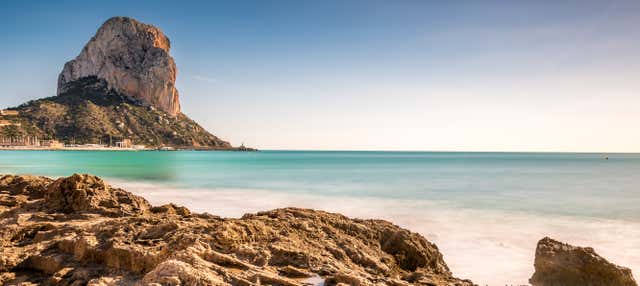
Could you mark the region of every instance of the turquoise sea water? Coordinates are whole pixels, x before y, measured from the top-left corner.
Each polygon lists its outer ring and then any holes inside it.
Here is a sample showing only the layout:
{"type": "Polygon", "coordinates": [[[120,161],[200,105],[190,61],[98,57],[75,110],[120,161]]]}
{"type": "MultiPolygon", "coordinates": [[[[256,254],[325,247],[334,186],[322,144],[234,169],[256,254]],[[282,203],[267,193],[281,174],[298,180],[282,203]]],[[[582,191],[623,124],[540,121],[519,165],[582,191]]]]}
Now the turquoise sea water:
{"type": "Polygon", "coordinates": [[[640,154],[502,153],[432,152],[381,152],[277,151],[245,152],[162,152],[156,151],[134,152],[86,151],[0,151],[0,173],[6,173],[65,176],[75,173],[92,173],[103,177],[113,184],[143,195],[155,203],[177,201],[196,210],[237,217],[245,212],[285,206],[313,207],[342,212],[353,216],[385,218],[423,234],[439,244],[454,273],[484,284],[525,283],[532,270],[534,242],[546,234],[575,243],[591,245],[637,271],[640,266],[640,154]],[[479,260],[487,261],[487,257],[494,257],[495,273],[478,265],[479,260]]]}
{"type": "Polygon", "coordinates": [[[621,154],[505,153],[411,152],[334,152],[312,151],[214,152],[105,152],[70,151],[58,152],[35,151],[1,151],[0,156],[0,172],[54,176],[66,176],[75,172],[94,174],[108,178],[161,183],[183,188],[208,188],[265,189],[286,192],[300,192],[332,196],[398,198],[416,200],[431,200],[462,207],[516,210],[547,214],[561,214],[631,220],[640,220],[640,154],[621,154]]]}

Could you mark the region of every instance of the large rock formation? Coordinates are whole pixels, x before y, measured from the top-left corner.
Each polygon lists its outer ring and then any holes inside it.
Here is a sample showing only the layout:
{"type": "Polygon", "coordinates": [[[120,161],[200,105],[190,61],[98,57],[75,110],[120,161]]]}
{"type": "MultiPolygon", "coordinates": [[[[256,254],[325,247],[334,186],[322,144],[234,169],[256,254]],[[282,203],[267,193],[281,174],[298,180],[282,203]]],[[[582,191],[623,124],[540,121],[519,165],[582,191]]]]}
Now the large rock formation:
{"type": "Polygon", "coordinates": [[[179,149],[216,150],[233,150],[250,151],[255,149],[242,146],[237,148],[210,133],[180,111],[178,93],[175,87],[176,67],[169,53],[170,46],[169,39],[157,28],[126,17],[114,17],[105,22],[83,49],[77,58],[66,63],[59,77],[57,96],[30,101],[10,110],[16,111],[19,115],[0,118],[11,122],[17,138],[55,139],[68,144],[106,144],[129,139],[134,144],[154,148],[172,147],[179,149]]]}
{"type": "Polygon", "coordinates": [[[529,282],[534,286],[600,286],[604,285],[611,286],[637,286],[630,269],[612,264],[605,259],[601,257],[590,247],[577,247],[556,241],[547,237],[540,240],[537,246],[534,267],[535,265],[535,272],[529,282]]]}
{"type": "Polygon", "coordinates": [[[114,17],[105,22],[76,58],[66,63],[58,78],[58,94],[64,94],[69,88],[69,84],[83,78],[93,76],[105,80],[109,87],[119,93],[135,98],[143,103],[157,108],[164,111],[170,115],[175,116],[180,113],[180,106],[178,92],[175,87],[175,83],[177,70],[173,59],[169,54],[170,42],[160,29],[127,17],[114,17]]]}
{"type": "Polygon", "coordinates": [[[292,286],[313,285],[395,285],[470,286],[471,282],[453,277],[436,246],[421,236],[384,221],[351,219],[341,215],[311,210],[290,208],[246,215],[240,219],[224,219],[212,215],[191,213],[188,209],[170,204],[153,207],[144,199],[120,189],[112,188],[100,179],[89,175],[75,175],[57,180],[41,177],[7,175],[0,178],[0,285],[280,285],[292,286]]]}

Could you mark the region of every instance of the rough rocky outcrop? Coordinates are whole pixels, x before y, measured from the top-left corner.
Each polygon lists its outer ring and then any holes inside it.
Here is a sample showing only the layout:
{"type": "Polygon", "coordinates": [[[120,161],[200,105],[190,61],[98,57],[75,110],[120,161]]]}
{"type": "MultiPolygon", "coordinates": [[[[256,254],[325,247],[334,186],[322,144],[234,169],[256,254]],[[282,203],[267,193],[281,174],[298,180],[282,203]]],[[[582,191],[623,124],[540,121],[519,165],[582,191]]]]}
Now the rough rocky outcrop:
{"type": "Polygon", "coordinates": [[[146,104],[157,108],[173,116],[180,113],[179,95],[175,85],[177,70],[173,59],[169,54],[170,42],[160,29],[127,17],[113,17],[105,22],[76,58],[66,63],[58,78],[58,94],[62,94],[68,91],[70,83],[86,77],[94,76],[105,80],[110,88],[117,92],[134,98],[146,104]]]}
{"type": "Polygon", "coordinates": [[[534,267],[535,265],[535,272],[529,282],[534,286],[599,286],[603,285],[612,286],[637,286],[630,269],[612,264],[605,259],[601,257],[590,247],[576,247],[546,237],[539,241],[537,246],[534,267]]]}
{"type": "Polygon", "coordinates": [[[47,210],[54,212],[70,213],[93,212],[112,217],[112,216],[131,215],[140,214],[151,207],[147,201],[142,198],[125,191],[118,189],[112,189],[99,178],[91,175],[81,175],[75,174],[67,178],[61,178],[48,185],[44,197],[44,204],[47,210]]]}
{"type": "Polygon", "coordinates": [[[457,285],[473,285],[470,281],[453,277],[436,246],[423,237],[385,221],[351,219],[341,215],[305,209],[288,208],[246,215],[240,219],[224,219],[212,215],[191,213],[188,209],[171,204],[153,207],[142,198],[110,186],[100,179],[89,175],[75,175],[55,180],[39,177],[8,175],[0,178],[0,284],[5,285],[316,285],[457,285]]]}

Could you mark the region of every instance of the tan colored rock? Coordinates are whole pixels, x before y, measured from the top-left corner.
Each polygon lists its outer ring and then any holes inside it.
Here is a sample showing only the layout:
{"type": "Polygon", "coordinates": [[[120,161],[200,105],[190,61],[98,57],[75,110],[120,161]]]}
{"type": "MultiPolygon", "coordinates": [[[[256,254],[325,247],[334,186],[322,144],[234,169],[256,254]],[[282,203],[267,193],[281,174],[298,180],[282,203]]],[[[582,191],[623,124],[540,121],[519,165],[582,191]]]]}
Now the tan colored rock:
{"type": "Polygon", "coordinates": [[[188,209],[171,204],[152,208],[143,198],[110,186],[98,177],[78,174],[54,180],[36,177],[7,176],[0,178],[0,202],[16,196],[24,196],[25,203],[13,204],[0,214],[0,285],[35,285],[47,281],[44,285],[280,285],[298,286],[308,285],[310,280],[327,285],[390,285],[471,286],[473,282],[453,277],[436,246],[423,237],[385,221],[352,219],[342,215],[306,209],[288,208],[246,215],[240,219],[225,219],[214,216],[191,213],[188,209]]]}
{"type": "Polygon", "coordinates": [[[5,193],[10,194],[14,197],[21,195],[37,198],[41,198],[44,194],[45,186],[49,184],[52,180],[48,178],[33,176],[22,176],[7,175],[0,177],[0,191],[5,193]]]}
{"type": "Polygon", "coordinates": [[[150,210],[154,213],[179,214],[178,215],[184,216],[188,216],[191,214],[189,210],[187,208],[179,206],[176,205],[171,203],[172,204],[167,204],[159,206],[152,207],[150,210]]]}
{"type": "Polygon", "coordinates": [[[161,285],[169,285],[173,286],[186,285],[201,286],[216,285],[229,285],[223,281],[221,277],[210,271],[200,271],[189,264],[178,260],[168,260],[158,265],[158,266],[144,276],[142,280],[145,284],[157,283],[161,285]]]}
{"type": "Polygon", "coordinates": [[[288,266],[279,269],[280,274],[281,274],[288,277],[297,278],[306,278],[313,277],[313,274],[309,273],[309,272],[302,269],[300,269],[290,265],[286,265],[288,266]]]}
{"type": "Polygon", "coordinates": [[[114,216],[121,215],[139,214],[147,210],[151,207],[145,199],[119,189],[113,189],[101,179],[95,176],[75,174],[67,178],[61,178],[48,185],[45,195],[45,205],[47,210],[66,213],[92,212],[98,212],[102,214],[114,216]]]}
{"type": "Polygon", "coordinates": [[[38,254],[30,257],[24,261],[21,267],[30,268],[43,272],[47,274],[54,274],[63,268],[63,263],[65,259],[65,256],[61,254],[54,254],[48,255],[38,254]]]}
{"type": "Polygon", "coordinates": [[[535,272],[529,282],[534,286],[597,286],[601,285],[614,286],[637,286],[630,269],[612,264],[597,254],[592,247],[577,247],[545,237],[539,241],[536,249],[535,264],[535,272]]]}
{"type": "Polygon", "coordinates": [[[145,104],[159,109],[173,116],[180,113],[179,95],[175,85],[177,70],[173,59],[170,55],[170,42],[160,29],[128,17],[113,17],[105,22],[98,30],[95,35],[85,46],[76,58],[66,63],[58,79],[58,95],[65,93],[73,81],[92,76],[107,81],[108,87],[120,93],[136,99],[145,104]]]}

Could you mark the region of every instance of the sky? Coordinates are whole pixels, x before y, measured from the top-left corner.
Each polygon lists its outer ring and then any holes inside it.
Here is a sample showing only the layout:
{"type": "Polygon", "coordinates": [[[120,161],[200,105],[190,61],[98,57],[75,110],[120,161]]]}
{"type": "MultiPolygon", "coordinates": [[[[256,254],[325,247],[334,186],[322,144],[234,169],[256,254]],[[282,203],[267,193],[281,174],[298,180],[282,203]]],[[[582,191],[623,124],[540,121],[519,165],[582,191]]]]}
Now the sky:
{"type": "Polygon", "coordinates": [[[336,1],[1,1],[0,6],[0,59],[0,107],[14,106],[28,100],[55,95],[57,78],[65,62],[74,58],[103,22],[113,16],[128,16],[159,27],[171,39],[173,56],[178,68],[177,86],[181,96],[182,111],[213,133],[235,145],[243,144],[263,149],[493,151],[640,152],[640,1],[336,1]]]}

